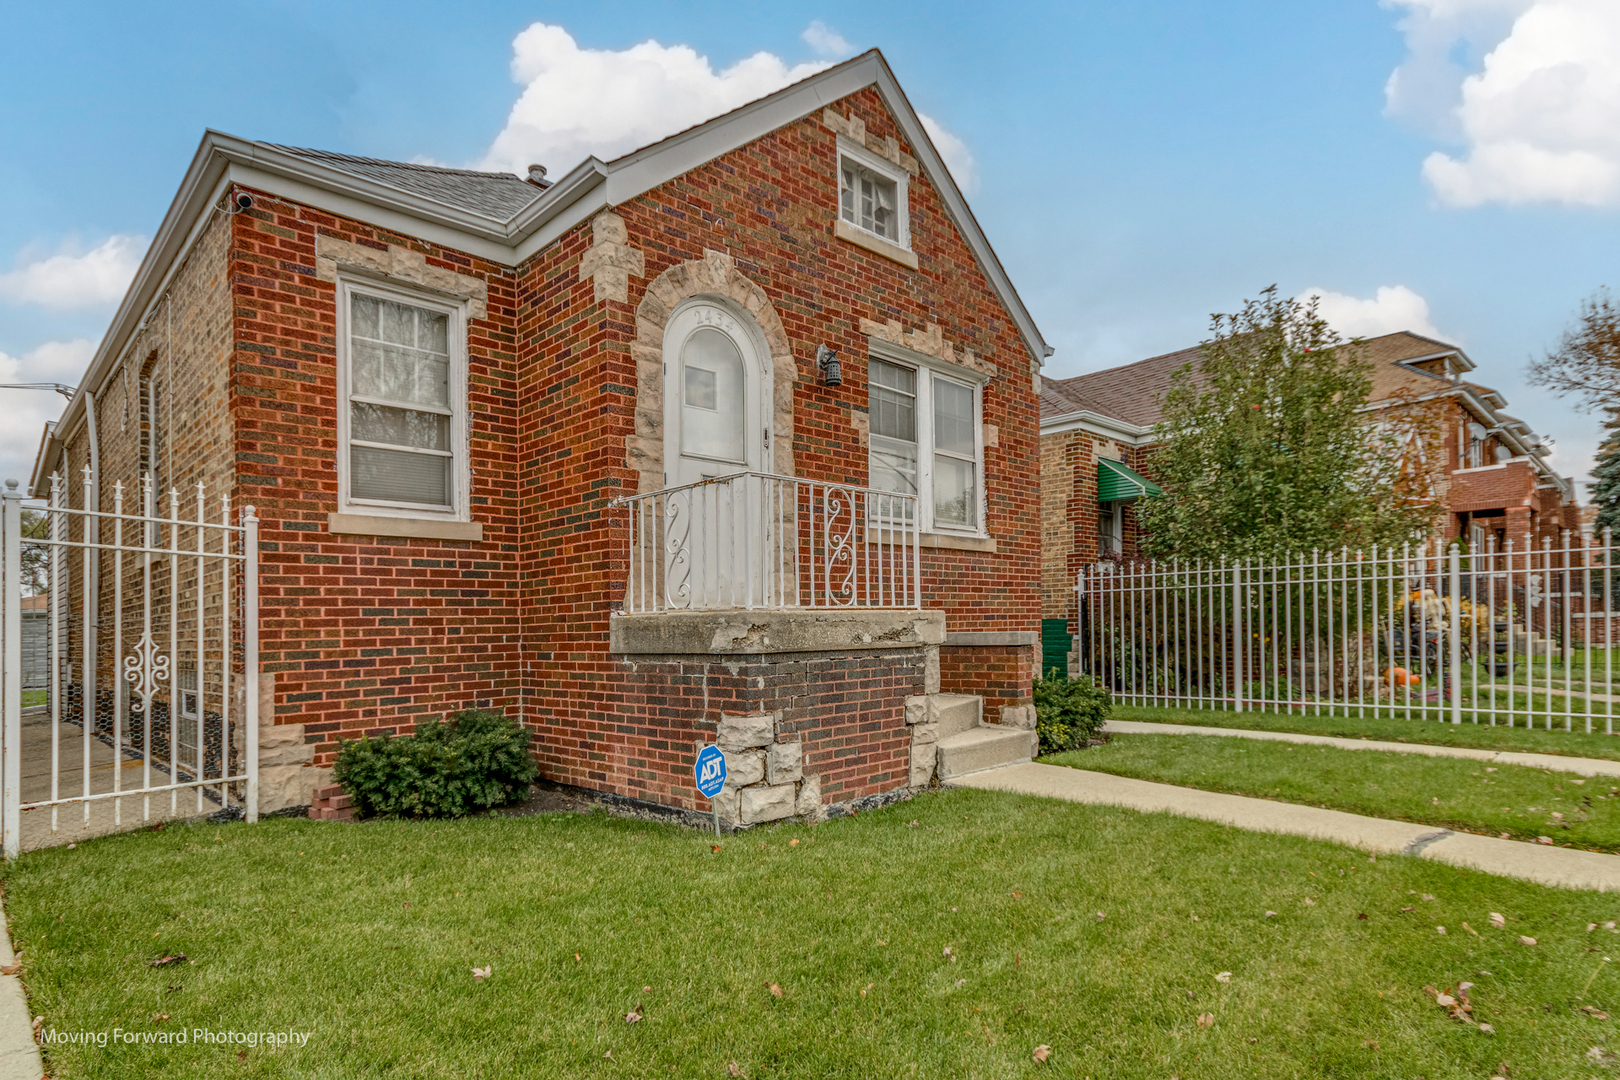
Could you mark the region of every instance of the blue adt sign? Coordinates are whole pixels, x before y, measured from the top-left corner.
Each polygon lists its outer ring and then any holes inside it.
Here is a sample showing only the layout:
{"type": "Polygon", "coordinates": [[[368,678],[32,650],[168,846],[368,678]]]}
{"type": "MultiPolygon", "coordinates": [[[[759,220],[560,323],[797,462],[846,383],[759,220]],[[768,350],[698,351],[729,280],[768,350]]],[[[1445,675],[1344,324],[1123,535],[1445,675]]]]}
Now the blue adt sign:
{"type": "Polygon", "coordinates": [[[698,754],[694,767],[695,782],[698,791],[710,800],[722,790],[727,774],[727,769],[724,755],[717,746],[711,744],[703,747],[698,754]]]}

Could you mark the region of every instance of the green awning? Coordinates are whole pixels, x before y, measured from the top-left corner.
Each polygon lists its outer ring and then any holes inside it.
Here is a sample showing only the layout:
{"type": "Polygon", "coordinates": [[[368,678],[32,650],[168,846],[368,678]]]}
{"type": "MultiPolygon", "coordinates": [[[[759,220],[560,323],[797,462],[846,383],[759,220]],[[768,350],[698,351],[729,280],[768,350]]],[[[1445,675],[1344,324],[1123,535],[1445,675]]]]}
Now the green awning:
{"type": "Polygon", "coordinates": [[[1163,493],[1160,487],[1122,463],[1114,460],[1098,458],[1098,489],[1100,502],[1131,500],[1143,497],[1160,497],[1163,493]]]}

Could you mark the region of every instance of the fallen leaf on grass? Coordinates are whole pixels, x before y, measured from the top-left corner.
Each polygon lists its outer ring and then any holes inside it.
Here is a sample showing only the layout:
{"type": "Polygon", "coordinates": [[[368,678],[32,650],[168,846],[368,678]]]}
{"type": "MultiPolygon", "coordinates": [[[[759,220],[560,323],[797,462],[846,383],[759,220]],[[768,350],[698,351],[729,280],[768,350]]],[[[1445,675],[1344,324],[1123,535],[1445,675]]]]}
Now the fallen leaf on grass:
{"type": "Polygon", "coordinates": [[[492,970],[492,965],[487,965],[483,968],[475,967],[471,968],[474,979],[482,979],[490,977],[492,970]]]}
{"type": "Polygon", "coordinates": [[[1365,913],[1358,913],[1357,918],[1359,920],[1366,920],[1370,917],[1365,913]]]}
{"type": "Polygon", "coordinates": [[[875,986],[875,983],[868,983],[866,987],[860,990],[860,997],[866,997],[869,990],[875,986]]]}
{"type": "Polygon", "coordinates": [[[728,1063],[727,1068],[729,1076],[733,1078],[740,1078],[743,1074],[740,1066],[734,1059],[728,1063]]]}
{"type": "Polygon", "coordinates": [[[1477,931],[1476,931],[1465,921],[1460,924],[1464,930],[1474,936],[1479,936],[1477,931]]]}
{"type": "Polygon", "coordinates": [[[797,847],[800,841],[796,838],[794,838],[789,841],[789,847],[797,847]]]}
{"type": "Polygon", "coordinates": [[[1493,928],[1501,929],[1505,927],[1505,918],[1501,913],[1491,912],[1489,918],[1491,924],[1493,928]]]}
{"type": "Polygon", "coordinates": [[[1208,1028],[1213,1025],[1215,1018],[1213,1013],[1206,1012],[1199,1014],[1195,1022],[1199,1028],[1208,1028]]]}
{"type": "Polygon", "coordinates": [[[170,1019],[170,1014],[158,1013],[153,1015],[153,1021],[156,1022],[166,1021],[170,1019]]]}
{"type": "Polygon", "coordinates": [[[1228,971],[1224,971],[1216,974],[1214,977],[1216,981],[1223,983],[1230,983],[1232,978],[1232,973],[1228,971]]]}
{"type": "Polygon", "coordinates": [[[0,966],[0,975],[14,976],[20,974],[22,967],[20,955],[15,963],[8,965],[0,966]]]}
{"type": "Polygon", "coordinates": [[[1402,913],[1410,912],[1416,909],[1412,906],[1403,906],[1400,910],[1401,914],[1402,913]]]}
{"type": "Polygon", "coordinates": [[[1438,935],[1446,935],[1447,932],[1445,926],[1437,926],[1436,928],[1438,935]]]}
{"type": "Polygon", "coordinates": [[[1493,1026],[1487,1023],[1480,1023],[1478,1026],[1478,1030],[1483,1034],[1491,1035],[1495,1033],[1495,1030],[1493,1026]]]}
{"type": "Polygon", "coordinates": [[[1543,835],[1536,838],[1535,843],[1543,845],[1551,845],[1555,843],[1552,838],[1548,836],[1543,835]]]}
{"type": "Polygon", "coordinates": [[[1518,939],[1519,943],[1526,946],[1535,946],[1537,943],[1537,939],[1533,937],[1525,936],[1520,935],[1518,939]]]}
{"type": "Polygon", "coordinates": [[[1316,902],[1314,899],[1307,897],[1303,902],[1308,906],[1315,906],[1316,902]]]}
{"type": "Polygon", "coordinates": [[[1431,902],[1436,899],[1434,895],[1425,893],[1420,895],[1421,901],[1431,902]]]}
{"type": "Polygon", "coordinates": [[[718,853],[722,851],[722,846],[717,844],[715,845],[711,845],[711,851],[714,853],[718,853]]]}
{"type": "Polygon", "coordinates": [[[1036,1047],[1032,1053],[1032,1059],[1038,1063],[1044,1063],[1050,1058],[1051,1052],[1051,1046],[1043,1044],[1036,1047]]]}
{"type": "Polygon", "coordinates": [[[641,1006],[639,1005],[625,1015],[624,1019],[626,1023],[631,1024],[638,1022],[642,1019],[641,1006]]]}
{"type": "Polygon", "coordinates": [[[1586,1005],[1581,1007],[1579,1011],[1595,1019],[1602,1020],[1608,1019],[1608,1013],[1592,1005],[1586,1005]]]}
{"type": "Polygon", "coordinates": [[[778,998],[782,998],[784,993],[782,989],[778,983],[773,982],[766,985],[771,996],[778,998]]]}
{"type": "Polygon", "coordinates": [[[652,986],[644,986],[642,989],[643,993],[652,993],[652,986]]]}
{"type": "Polygon", "coordinates": [[[159,967],[171,966],[175,964],[191,962],[187,956],[183,953],[177,953],[173,955],[164,956],[149,962],[146,966],[159,967]]]}
{"type": "Polygon", "coordinates": [[[1100,911],[1096,913],[1096,917],[1098,921],[1102,921],[1106,919],[1106,914],[1100,911]]]}

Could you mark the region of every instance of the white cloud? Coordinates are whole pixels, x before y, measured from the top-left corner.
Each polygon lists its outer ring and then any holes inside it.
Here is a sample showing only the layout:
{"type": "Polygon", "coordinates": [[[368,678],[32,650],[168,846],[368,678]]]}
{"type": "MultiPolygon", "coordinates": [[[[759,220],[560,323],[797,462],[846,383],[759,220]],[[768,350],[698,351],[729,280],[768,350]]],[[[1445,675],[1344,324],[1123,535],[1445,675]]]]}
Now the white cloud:
{"type": "MultiPolygon", "coordinates": [[[[12,478],[28,484],[45,422],[58,419],[68,400],[54,391],[0,389],[0,407],[5,413],[6,423],[0,426],[0,479],[12,478]]],[[[96,348],[95,343],[84,339],[48,342],[17,358],[0,351],[0,382],[61,382],[73,385],[81,378],[96,348]]]]}
{"type": "Polygon", "coordinates": [[[32,303],[54,308],[88,307],[114,303],[123,297],[138,266],[147,242],[142,236],[115,235],[82,255],[64,251],[27,264],[16,270],[0,274],[0,298],[15,303],[32,303]]]}
{"type": "Polygon", "coordinates": [[[609,160],[722,114],[831,66],[826,61],[793,65],[768,52],[758,52],[717,73],[708,59],[686,45],[665,46],[651,40],[620,50],[581,49],[568,32],[560,27],[536,22],[518,34],[513,43],[512,78],[524,88],[479,168],[524,173],[529,163],[545,163],[555,179],[590,155],[609,160]]]}
{"type": "Polygon", "coordinates": [[[1620,5],[1613,0],[1395,0],[1410,12],[1401,24],[1412,55],[1392,76],[1385,90],[1391,113],[1427,115],[1443,135],[1465,143],[1464,154],[1431,153],[1423,164],[1423,174],[1443,203],[1465,207],[1493,203],[1555,203],[1596,206],[1620,204],[1620,50],[1620,5]],[[1451,54],[1465,42],[1488,49],[1478,70],[1463,77],[1451,54]],[[1487,30],[1512,19],[1504,37],[1487,30]]]}
{"type": "Polygon", "coordinates": [[[977,187],[976,161],[963,140],[942,126],[929,115],[919,113],[919,117],[926,131],[960,189],[965,192],[973,192],[977,187]]]}
{"type": "Polygon", "coordinates": [[[841,59],[852,54],[854,50],[848,41],[840,34],[826,26],[821,20],[815,20],[801,33],[801,39],[818,55],[833,59],[841,59]]]}
{"type": "Polygon", "coordinates": [[[1448,341],[1456,341],[1440,332],[1430,320],[1429,305],[1424,298],[1404,285],[1378,287],[1373,298],[1366,299],[1313,287],[1305,291],[1303,298],[1319,297],[1319,315],[1335,330],[1346,337],[1369,338],[1399,331],[1407,331],[1448,341]]]}

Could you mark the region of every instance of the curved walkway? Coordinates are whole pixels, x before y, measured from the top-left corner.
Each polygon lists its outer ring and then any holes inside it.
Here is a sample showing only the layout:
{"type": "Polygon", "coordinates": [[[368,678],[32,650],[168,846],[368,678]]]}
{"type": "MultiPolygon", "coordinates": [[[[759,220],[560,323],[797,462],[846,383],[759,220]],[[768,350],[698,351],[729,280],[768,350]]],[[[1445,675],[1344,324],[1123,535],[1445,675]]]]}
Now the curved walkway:
{"type": "Polygon", "coordinates": [[[1620,856],[1500,839],[1295,804],[1213,792],[1040,763],[1026,763],[993,769],[952,780],[949,785],[1055,798],[1082,803],[1117,806],[1145,812],[1163,812],[1225,824],[1253,831],[1294,835],[1346,844],[1378,854],[1405,854],[1551,886],[1620,892],[1620,856]]]}
{"type": "Polygon", "coordinates": [[[1324,736],[1286,732],[1149,722],[1109,720],[1104,727],[1107,732],[1121,734],[1198,735],[1223,736],[1326,746],[1342,749],[1386,751],[1476,760],[1496,764],[1519,765],[1587,776],[1620,777],[1620,761],[1545,754],[1489,750],[1400,742],[1324,736]]]}

